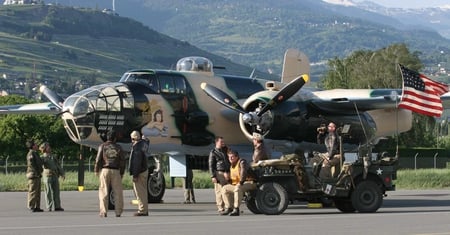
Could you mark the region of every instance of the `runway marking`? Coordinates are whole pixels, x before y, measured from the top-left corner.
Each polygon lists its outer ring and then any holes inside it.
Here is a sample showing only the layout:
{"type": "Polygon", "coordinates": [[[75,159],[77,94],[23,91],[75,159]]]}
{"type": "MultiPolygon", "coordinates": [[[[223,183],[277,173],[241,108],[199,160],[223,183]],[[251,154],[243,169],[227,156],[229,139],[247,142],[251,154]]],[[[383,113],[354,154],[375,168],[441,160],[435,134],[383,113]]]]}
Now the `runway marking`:
{"type": "Polygon", "coordinates": [[[444,233],[428,233],[414,234],[417,235],[449,235],[450,233],[450,232],[446,232],[444,233]]]}
{"type": "MultiPolygon", "coordinates": [[[[335,213],[315,215],[304,213],[297,214],[285,214],[277,216],[257,215],[250,214],[251,218],[246,215],[227,219],[228,216],[213,215],[219,219],[211,220],[206,220],[202,219],[189,221],[185,220],[187,218],[181,218],[184,220],[171,221],[159,221],[140,223],[120,223],[108,224],[109,227],[116,226],[143,226],[154,225],[193,224],[216,223],[227,223],[231,222],[236,223],[242,223],[259,222],[260,225],[263,222],[286,221],[293,221],[298,223],[301,219],[302,221],[313,220],[323,220],[325,216],[329,217],[325,219],[343,219],[347,220],[350,218],[361,218],[361,214],[357,213],[349,214],[335,213]]],[[[0,231],[15,230],[13,231],[35,229],[51,229],[74,228],[78,228],[82,227],[86,228],[95,227],[97,228],[101,222],[94,224],[81,224],[59,225],[26,226],[16,227],[0,227],[0,231]]],[[[386,217],[391,216],[398,217],[398,213],[387,213],[379,212],[380,213],[364,214],[365,216],[376,217],[386,217]]],[[[444,214],[450,214],[450,211],[439,211],[435,212],[416,212],[407,215],[415,216],[419,215],[444,214]]],[[[99,218],[98,221],[113,222],[113,221],[118,222],[125,218],[117,218],[99,218]]],[[[419,235],[450,235],[450,231],[449,233],[432,233],[416,234],[419,235]]],[[[160,219],[164,217],[170,218],[173,215],[163,215],[163,216],[155,214],[160,219]]],[[[211,215],[198,216],[201,217],[211,217],[211,215]]],[[[151,215],[145,218],[151,219],[153,215],[151,215]]],[[[134,217],[126,217],[127,219],[134,217]]],[[[398,212],[404,214],[404,212],[398,212]]]]}

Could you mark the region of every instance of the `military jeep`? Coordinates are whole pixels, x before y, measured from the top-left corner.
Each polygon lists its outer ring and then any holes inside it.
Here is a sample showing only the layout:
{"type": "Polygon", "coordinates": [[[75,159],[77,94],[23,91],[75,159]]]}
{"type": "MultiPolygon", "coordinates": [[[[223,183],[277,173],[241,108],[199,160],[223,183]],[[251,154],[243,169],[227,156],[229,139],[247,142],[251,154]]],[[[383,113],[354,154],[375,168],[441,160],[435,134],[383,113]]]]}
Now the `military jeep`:
{"type": "Polygon", "coordinates": [[[276,215],[281,214],[286,210],[290,202],[299,201],[314,202],[331,201],[338,210],[345,213],[350,213],[354,212],[367,213],[375,212],[381,207],[386,191],[395,191],[395,186],[393,182],[396,178],[396,174],[398,166],[398,158],[387,156],[387,153],[379,154],[375,160],[368,157],[362,157],[351,163],[346,162],[341,164],[341,168],[335,177],[327,178],[323,178],[319,177],[319,169],[315,166],[306,163],[306,159],[295,154],[283,156],[279,159],[261,161],[257,164],[252,164],[252,169],[256,177],[257,189],[247,193],[246,204],[249,210],[256,214],[276,215]]]}

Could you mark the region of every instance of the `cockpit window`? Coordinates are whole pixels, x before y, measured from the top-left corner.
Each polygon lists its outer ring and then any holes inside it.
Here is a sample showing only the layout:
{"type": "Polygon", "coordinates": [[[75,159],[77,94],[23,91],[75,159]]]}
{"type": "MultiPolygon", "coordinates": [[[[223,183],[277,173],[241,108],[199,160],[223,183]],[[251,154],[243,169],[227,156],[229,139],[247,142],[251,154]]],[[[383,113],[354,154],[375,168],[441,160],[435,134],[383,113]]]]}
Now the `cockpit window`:
{"type": "Polygon", "coordinates": [[[155,74],[150,72],[145,72],[139,71],[137,72],[128,72],[123,75],[120,80],[120,82],[133,82],[142,84],[147,86],[151,88],[155,93],[159,93],[158,86],[159,88],[158,80],[155,74]]]}
{"type": "Polygon", "coordinates": [[[105,110],[114,111],[120,111],[121,109],[121,101],[115,88],[107,87],[103,89],[99,95],[97,102],[97,109],[100,111],[107,111],[105,110]]]}
{"type": "Polygon", "coordinates": [[[186,94],[186,84],[184,78],[180,76],[176,76],[169,74],[160,74],[159,76],[159,80],[161,87],[160,86],[161,93],[182,94],[186,94]]]}
{"type": "Polygon", "coordinates": [[[122,104],[123,108],[127,108],[131,109],[134,108],[134,101],[133,96],[131,92],[127,87],[123,86],[121,86],[116,87],[116,88],[119,93],[119,94],[122,98],[122,104]]]}

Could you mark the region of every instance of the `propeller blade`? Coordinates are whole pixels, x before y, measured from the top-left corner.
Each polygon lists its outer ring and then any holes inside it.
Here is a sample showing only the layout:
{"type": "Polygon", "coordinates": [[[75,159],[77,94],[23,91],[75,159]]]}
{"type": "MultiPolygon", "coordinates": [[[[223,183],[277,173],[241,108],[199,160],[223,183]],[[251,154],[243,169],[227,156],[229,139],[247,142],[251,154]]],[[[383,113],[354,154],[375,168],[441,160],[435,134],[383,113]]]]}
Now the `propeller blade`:
{"type": "Polygon", "coordinates": [[[201,83],[201,87],[208,96],[209,96],[221,104],[231,109],[240,113],[245,114],[245,112],[243,108],[230,96],[221,90],[213,86],[206,83],[201,83]]]}
{"type": "Polygon", "coordinates": [[[48,88],[45,86],[41,86],[40,88],[40,92],[46,96],[50,101],[52,103],[61,110],[62,110],[62,105],[64,101],[64,99],[53,91],[48,88]]]}
{"type": "Polygon", "coordinates": [[[285,86],[267,103],[261,110],[257,115],[257,116],[261,117],[263,114],[277,105],[285,101],[291,97],[309,80],[309,76],[306,74],[304,74],[299,77],[293,80],[285,86]]]}

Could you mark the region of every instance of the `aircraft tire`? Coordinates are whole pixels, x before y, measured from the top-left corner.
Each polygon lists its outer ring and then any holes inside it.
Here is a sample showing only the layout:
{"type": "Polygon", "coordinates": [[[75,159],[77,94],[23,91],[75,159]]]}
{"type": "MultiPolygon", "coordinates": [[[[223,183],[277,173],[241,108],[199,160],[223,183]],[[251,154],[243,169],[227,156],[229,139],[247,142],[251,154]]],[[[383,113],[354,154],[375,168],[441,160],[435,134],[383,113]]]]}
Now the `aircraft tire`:
{"type": "Polygon", "coordinates": [[[108,210],[114,210],[115,208],[115,196],[111,188],[109,188],[108,191],[108,199],[109,197],[108,204],[108,210]]]}
{"type": "Polygon", "coordinates": [[[165,182],[165,178],[162,172],[160,171],[156,171],[158,172],[153,172],[149,173],[148,180],[147,179],[148,193],[148,202],[151,203],[158,203],[162,202],[162,199],[164,195],[166,186],[165,182]]]}
{"type": "Polygon", "coordinates": [[[278,215],[283,213],[286,209],[289,201],[287,192],[281,185],[275,182],[268,182],[261,185],[256,195],[256,203],[257,207],[263,214],[270,215],[278,215]]]}
{"type": "Polygon", "coordinates": [[[370,213],[375,212],[381,207],[383,200],[383,195],[380,186],[372,180],[367,180],[359,183],[356,187],[352,193],[351,197],[352,205],[358,212],[363,213],[370,213]]]}

